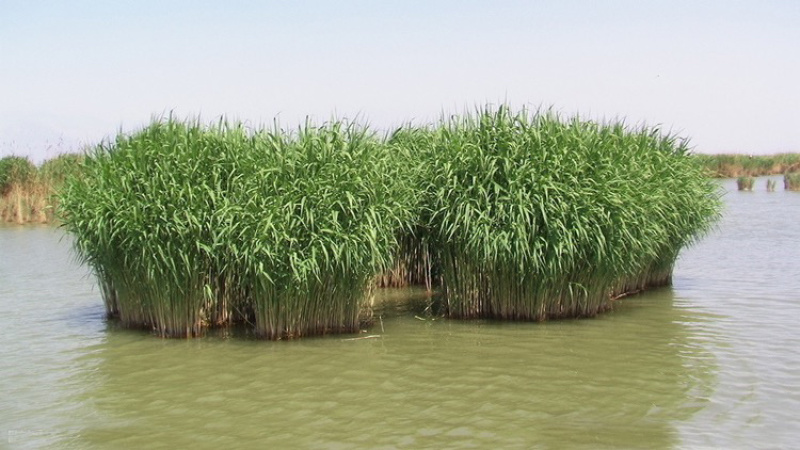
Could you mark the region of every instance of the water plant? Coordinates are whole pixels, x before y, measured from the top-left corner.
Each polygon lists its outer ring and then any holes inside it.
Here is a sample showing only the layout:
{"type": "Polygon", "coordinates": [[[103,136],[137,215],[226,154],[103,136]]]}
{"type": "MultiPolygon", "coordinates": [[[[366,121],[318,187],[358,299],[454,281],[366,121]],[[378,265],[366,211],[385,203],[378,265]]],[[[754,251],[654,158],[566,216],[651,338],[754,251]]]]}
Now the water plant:
{"type": "Polygon", "coordinates": [[[793,172],[784,174],[784,184],[785,190],[794,191],[800,191],[800,172],[793,172]]]}
{"type": "Polygon", "coordinates": [[[80,171],[82,156],[78,154],[63,154],[44,162],[38,169],[28,158],[15,156],[7,157],[0,159],[0,221],[19,223],[46,223],[53,221],[56,199],[55,194],[63,184],[67,177],[77,175],[80,171]]]}
{"type": "MultiPolygon", "coordinates": [[[[394,265],[378,276],[375,281],[378,287],[403,287],[413,285],[423,285],[430,293],[434,286],[440,284],[440,262],[431,250],[430,233],[425,222],[426,210],[418,202],[416,215],[411,227],[402,229],[398,239],[400,244],[394,259],[394,265]]],[[[419,188],[429,174],[429,169],[425,164],[425,160],[419,157],[432,146],[432,132],[427,128],[408,125],[395,130],[389,137],[386,143],[391,153],[399,158],[406,174],[411,177],[411,183],[417,187],[417,197],[421,197],[422,192],[419,188]]]]}
{"type": "Polygon", "coordinates": [[[401,127],[384,141],[354,122],[334,120],[320,126],[308,122],[294,130],[272,129],[249,130],[240,124],[221,121],[213,126],[171,118],[157,120],[138,132],[99,145],[84,159],[80,177],[68,177],[61,198],[62,221],[75,238],[76,252],[97,274],[108,313],[126,326],[147,328],[164,337],[200,336],[208,327],[245,323],[260,337],[275,339],[354,331],[368,318],[374,285],[425,284],[429,290],[440,287],[449,317],[530,320],[594,315],[610,307],[613,298],[669,282],[677,253],[709,228],[720,211],[719,192],[682,140],[653,128],[630,129],[619,123],[600,123],[501,106],[448,117],[429,127],[401,127]]]}
{"type": "Polygon", "coordinates": [[[82,165],[85,157],[83,153],[64,153],[45,161],[38,170],[39,176],[41,180],[46,182],[53,190],[59,189],[68,178],[81,175],[82,165]]]}
{"type": "Polygon", "coordinates": [[[671,271],[679,250],[707,229],[719,213],[719,195],[715,186],[706,178],[700,165],[690,157],[686,142],[647,128],[630,131],[621,124],[601,124],[577,119],[563,120],[553,113],[512,112],[507,106],[448,117],[427,131],[427,145],[417,145],[413,156],[418,162],[419,185],[423,191],[423,207],[419,228],[440,267],[443,294],[451,317],[532,320],[560,317],[590,316],[608,308],[613,297],[670,281],[671,271]]]}
{"type": "Polygon", "coordinates": [[[7,156],[0,159],[0,195],[5,195],[12,189],[14,185],[23,185],[33,181],[37,172],[36,167],[27,157],[15,156],[7,156]]]}
{"type": "Polygon", "coordinates": [[[739,191],[752,191],[754,187],[755,181],[754,177],[742,176],[737,179],[737,187],[739,191]]]}
{"type": "Polygon", "coordinates": [[[776,187],[776,181],[772,179],[768,179],[767,181],[766,188],[768,192],[774,192],[776,187]]]}
{"type": "Polygon", "coordinates": [[[781,153],[770,155],[724,154],[697,154],[693,157],[705,168],[710,176],[733,178],[743,176],[757,176],[782,174],[788,171],[795,171],[800,170],[800,153],[781,153]]]}
{"type": "Polygon", "coordinates": [[[292,134],[272,133],[263,139],[257,173],[242,183],[251,190],[239,203],[250,203],[245,210],[252,213],[245,222],[253,225],[242,234],[246,240],[262,241],[266,238],[271,245],[245,259],[241,270],[247,272],[263,263],[265,274],[255,274],[248,286],[253,293],[257,331],[269,337],[294,336],[332,332],[352,332],[357,329],[359,313],[369,300],[373,279],[392,265],[398,246],[398,237],[414,223],[417,194],[411,185],[411,175],[392,152],[364,128],[353,123],[333,122],[320,128],[307,124],[292,134]]]}
{"type": "Polygon", "coordinates": [[[293,132],[279,129],[252,131],[239,124],[220,123],[211,127],[169,119],[156,121],[136,134],[118,136],[115,141],[99,145],[85,160],[85,176],[68,180],[61,197],[62,223],[75,237],[76,252],[97,274],[108,312],[126,326],[149,328],[160,336],[179,337],[201,335],[207,327],[240,322],[250,324],[259,336],[272,339],[355,330],[370,298],[371,280],[391,264],[400,230],[413,217],[414,195],[398,163],[373,134],[351,122],[333,121],[320,127],[308,123],[293,132]]]}
{"type": "Polygon", "coordinates": [[[41,202],[34,202],[32,196],[28,194],[33,190],[37,175],[37,168],[27,157],[13,156],[0,157],[0,220],[10,222],[23,223],[28,221],[30,209],[35,208],[41,202]]]}

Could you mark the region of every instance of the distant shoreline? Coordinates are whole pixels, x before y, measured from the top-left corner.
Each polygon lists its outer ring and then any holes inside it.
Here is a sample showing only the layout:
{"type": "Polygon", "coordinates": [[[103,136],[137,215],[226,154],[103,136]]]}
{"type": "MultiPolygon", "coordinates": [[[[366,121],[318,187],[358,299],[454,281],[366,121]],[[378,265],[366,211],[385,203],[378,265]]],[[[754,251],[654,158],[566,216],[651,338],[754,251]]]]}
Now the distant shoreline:
{"type": "Polygon", "coordinates": [[[694,155],[707,170],[710,176],[716,178],[735,178],[743,176],[749,176],[782,175],[793,172],[800,172],[800,153],[781,153],[770,155],[724,154],[698,154],[694,155]]]}

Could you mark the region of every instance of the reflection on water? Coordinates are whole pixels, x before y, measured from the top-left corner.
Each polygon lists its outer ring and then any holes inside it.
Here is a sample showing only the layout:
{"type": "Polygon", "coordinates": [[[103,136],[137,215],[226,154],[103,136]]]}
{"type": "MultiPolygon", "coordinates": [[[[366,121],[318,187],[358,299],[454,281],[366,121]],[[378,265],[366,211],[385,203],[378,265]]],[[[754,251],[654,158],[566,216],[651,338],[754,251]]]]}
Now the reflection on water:
{"type": "Polygon", "coordinates": [[[0,228],[0,391],[5,394],[0,409],[0,430],[12,448],[117,448],[247,447],[402,448],[432,447],[649,448],[794,446],[800,430],[793,422],[800,404],[798,376],[800,333],[792,323],[799,310],[800,264],[789,254],[800,238],[797,228],[800,195],[780,192],[729,193],[727,217],[717,232],[682,255],[675,273],[675,286],[619,301],[613,311],[596,319],[542,323],[461,322],[435,319],[420,309],[424,295],[418,291],[385,291],[380,294],[379,322],[368,332],[381,338],[352,340],[336,337],[286,342],[266,342],[213,336],[192,341],[161,340],[139,332],[120,330],[104,321],[101,300],[92,280],[71,260],[68,241],[51,228],[0,228]]]}

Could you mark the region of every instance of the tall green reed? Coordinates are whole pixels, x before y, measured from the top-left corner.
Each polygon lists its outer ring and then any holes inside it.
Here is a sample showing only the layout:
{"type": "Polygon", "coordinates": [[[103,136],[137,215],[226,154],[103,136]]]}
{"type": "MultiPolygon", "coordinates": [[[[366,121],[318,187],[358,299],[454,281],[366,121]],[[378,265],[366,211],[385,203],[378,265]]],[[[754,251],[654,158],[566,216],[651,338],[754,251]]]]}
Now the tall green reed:
{"type": "Polygon", "coordinates": [[[258,141],[257,154],[261,159],[256,176],[248,177],[242,183],[250,193],[239,203],[246,203],[242,234],[246,240],[261,240],[264,245],[242,261],[247,273],[263,264],[264,269],[249,276],[248,289],[253,291],[256,332],[269,337],[356,331],[358,326],[360,311],[369,311],[373,278],[390,266],[398,247],[398,235],[413,221],[416,204],[416,191],[410,186],[411,178],[398,159],[368,130],[356,124],[335,121],[318,127],[308,124],[291,133],[273,131],[258,141]]]}
{"type": "Polygon", "coordinates": [[[369,318],[373,286],[419,283],[441,288],[450,317],[532,320],[593,315],[608,308],[615,297],[669,282],[677,253],[709,228],[719,213],[719,194],[683,141],[652,128],[630,129],[623,124],[564,119],[551,112],[512,111],[503,106],[445,118],[433,127],[402,127],[384,140],[354,122],[334,120],[319,126],[309,122],[293,130],[274,128],[255,130],[222,121],[212,127],[171,118],[155,121],[141,131],[101,144],[83,161],[83,176],[69,179],[61,196],[63,225],[74,234],[77,253],[96,272],[109,316],[117,317],[125,326],[147,328],[162,336],[196,336],[210,327],[244,322],[260,337],[275,339],[353,331],[369,318]]]}
{"type": "Polygon", "coordinates": [[[396,251],[398,230],[410,222],[416,197],[400,167],[372,133],[354,124],[336,120],[318,127],[308,123],[296,130],[246,130],[242,125],[222,122],[212,127],[169,119],[154,122],[141,131],[98,146],[85,162],[85,176],[68,182],[61,199],[64,226],[75,235],[77,253],[97,274],[109,315],[118,317],[124,326],[150,328],[158,335],[172,337],[197,336],[210,326],[222,326],[238,322],[250,324],[259,336],[273,339],[356,330],[370,300],[372,278],[387,267],[396,251]]]}
{"type": "Polygon", "coordinates": [[[719,201],[715,186],[705,178],[701,167],[689,157],[687,143],[653,129],[628,130],[621,124],[602,124],[574,119],[564,120],[552,113],[512,112],[507,106],[445,118],[438,126],[427,129],[428,143],[414,150],[424,203],[420,224],[435,259],[440,262],[443,291],[451,317],[538,320],[555,317],[591,316],[609,307],[611,297],[669,282],[677,252],[708,228],[718,213],[719,201]]]}

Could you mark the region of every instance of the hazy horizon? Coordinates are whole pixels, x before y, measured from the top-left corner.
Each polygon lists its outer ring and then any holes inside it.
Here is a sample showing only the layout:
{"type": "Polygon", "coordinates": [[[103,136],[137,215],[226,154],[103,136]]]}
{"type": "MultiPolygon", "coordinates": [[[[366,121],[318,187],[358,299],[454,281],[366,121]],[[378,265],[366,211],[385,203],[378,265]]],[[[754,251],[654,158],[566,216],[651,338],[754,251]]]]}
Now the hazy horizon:
{"type": "Polygon", "coordinates": [[[507,102],[516,107],[553,107],[556,111],[595,120],[622,118],[631,125],[646,123],[688,138],[696,152],[768,154],[800,151],[800,90],[795,86],[800,76],[800,2],[784,1],[504,1],[485,2],[444,0],[391,2],[349,1],[338,2],[310,1],[300,3],[234,1],[223,4],[209,1],[72,2],[0,1],[0,155],[27,155],[37,162],[146,125],[152,117],[169,113],[211,121],[221,116],[255,125],[270,124],[276,116],[285,127],[293,127],[309,116],[321,122],[334,115],[369,122],[374,130],[388,129],[407,122],[430,123],[444,113],[455,113],[487,103],[507,102]]]}

